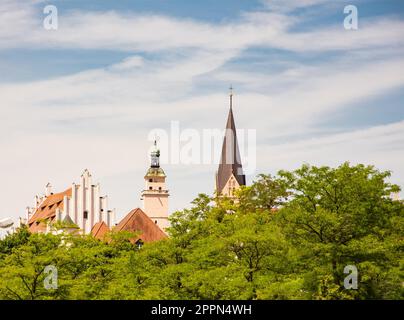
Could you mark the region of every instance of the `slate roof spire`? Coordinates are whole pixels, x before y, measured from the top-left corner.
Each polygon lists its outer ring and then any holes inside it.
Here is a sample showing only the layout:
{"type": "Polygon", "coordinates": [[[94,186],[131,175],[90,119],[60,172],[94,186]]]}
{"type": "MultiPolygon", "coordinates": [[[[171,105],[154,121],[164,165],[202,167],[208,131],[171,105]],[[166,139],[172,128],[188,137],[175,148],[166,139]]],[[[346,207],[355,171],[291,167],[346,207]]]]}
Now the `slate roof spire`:
{"type": "Polygon", "coordinates": [[[220,194],[231,176],[232,174],[240,185],[246,185],[245,176],[243,172],[237,137],[235,124],[233,112],[233,89],[231,85],[229,95],[230,101],[230,105],[229,112],[227,120],[225,133],[222,148],[221,158],[217,174],[216,181],[216,190],[218,194],[220,194]]]}

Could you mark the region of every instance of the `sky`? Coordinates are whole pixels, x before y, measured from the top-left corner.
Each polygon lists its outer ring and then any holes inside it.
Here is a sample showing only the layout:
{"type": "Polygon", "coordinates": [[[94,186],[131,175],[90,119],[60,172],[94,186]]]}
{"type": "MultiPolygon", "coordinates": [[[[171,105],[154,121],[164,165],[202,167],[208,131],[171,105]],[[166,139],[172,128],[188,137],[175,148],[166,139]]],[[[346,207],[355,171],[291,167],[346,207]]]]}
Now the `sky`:
{"type": "MultiPolygon", "coordinates": [[[[141,206],[140,193],[144,186],[153,128],[169,131],[174,121],[183,130],[224,129],[229,106],[229,85],[234,86],[234,112],[237,128],[254,131],[256,135],[256,167],[248,172],[247,180],[250,184],[260,172],[274,174],[281,169],[293,170],[304,164],[337,166],[344,162],[371,164],[381,169],[392,171],[391,181],[404,187],[404,2],[400,0],[333,0],[209,0],[199,1],[177,0],[53,0],[0,0],[0,201],[0,218],[25,216],[25,207],[33,205],[34,195],[43,193],[45,185],[50,181],[55,192],[63,191],[79,179],[85,168],[89,169],[104,194],[108,195],[110,208],[116,208],[118,221],[133,208],[141,206]],[[43,26],[45,5],[54,5],[58,10],[58,30],[46,30],[43,26]],[[344,29],[345,5],[355,5],[358,10],[358,30],[344,29]]],[[[170,193],[170,212],[184,208],[200,193],[213,194],[217,164],[175,163],[168,161],[163,164],[170,193]]]]}

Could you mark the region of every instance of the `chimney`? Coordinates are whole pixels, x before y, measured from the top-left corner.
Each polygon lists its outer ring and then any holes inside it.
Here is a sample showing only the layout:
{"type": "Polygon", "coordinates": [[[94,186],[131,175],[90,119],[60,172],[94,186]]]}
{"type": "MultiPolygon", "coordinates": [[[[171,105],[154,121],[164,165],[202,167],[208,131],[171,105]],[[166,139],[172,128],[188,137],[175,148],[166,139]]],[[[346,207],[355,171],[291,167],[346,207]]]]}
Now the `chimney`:
{"type": "Polygon", "coordinates": [[[112,211],[110,210],[108,210],[106,216],[106,220],[108,221],[105,221],[108,227],[111,228],[112,226],[111,215],[112,217],[112,211]]]}
{"type": "Polygon", "coordinates": [[[45,196],[47,197],[51,195],[52,193],[52,187],[50,183],[47,183],[46,187],[45,185],[45,196]]]}
{"type": "Polygon", "coordinates": [[[19,221],[18,226],[20,228],[24,225],[28,223],[28,220],[27,220],[23,218],[19,217],[19,221]]]}
{"type": "Polygon", "coordinates": [[[82,182],[83,188],[88,187],[92,186],[91,185],[91,175],[89,171],[87,170],[89,169],[85,169],[81,177],[82,178],[82,182]]]}
{"type": "Polygon", "coordinates": [[[110,226],[108,227],[111,227],[115,225],[116,214],[116,210],[115,208],[112,210],[110,210],[109,214],[109,218],[110,226]]]}
{"type": "Polygon", "coordinates": [[[27,222],[29,221],[32,215],[32,211],[33,212],[30,207],[26,207],[26,218],[27,222]]]}
{"type": "Polygon", "coordinates": [[[57,208],[55,213],[56,215],[56,220],[62,222],[64,220],[63,213],[60,209],[61,208],[57,208]]]}
{"type": "Polygon", "coordinates": [[[36,210],[39,206],[40,202],[40,198],[37,194],[34,198],[34,207],[36,210]]]}

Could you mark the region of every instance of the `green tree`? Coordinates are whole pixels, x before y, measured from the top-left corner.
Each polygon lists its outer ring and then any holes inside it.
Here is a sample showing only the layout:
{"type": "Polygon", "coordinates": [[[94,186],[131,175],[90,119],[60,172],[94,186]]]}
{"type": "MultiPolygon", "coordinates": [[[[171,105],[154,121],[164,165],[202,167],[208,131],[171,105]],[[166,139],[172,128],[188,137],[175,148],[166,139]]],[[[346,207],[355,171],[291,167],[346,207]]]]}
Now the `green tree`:
{"type": "Polygon", "coordinates": [[[7,236],[2,240],[0,240],[0,258],[2,254],[10,254],[14,248],[16,248],[27,243],[28,239],[29,239],[30,233],[27,226],[26,225],[22,225],[22,227],[17,230],[18,231],[7,236]]]}
{"type": "Polygon", "coordinates": [[[399,292],[402,287],[400,281],[394,281],[399,277],[390,275],[396,274],[402,257],[402,236],[396,232],[396,228],[402,228],[404,208],[403,204],[390,198],[391,193],[399,191],[399,187],[387,182],[391,172],[382,172],[371,166],[358,165],[354,166],[345,163],[337,168],[304,166],[293,172],[280,171],[280,176],[288,186],[293,199],[284,206],[277,216],[278,220],[288,238],[309,260],[308,268],[317,270],[310,281],[317,283],[317,290],[313,294],[313,298],[345,298],[349,297],[366,299],[375,298],[400,298],[399,292]],[[346,265],[354,265],[358,267],[360,283],[359,290],[344,290],[343,283],[345,276],[343,270],[346,265]],[[387,286],[394,287],[394,294],[377,289],[388,282],[387,286]]]}
{"type": "MultiPolygon", "coordinates": [[[[370,166],[343,164],[337,168],[304,166],[294,171],[281,171],[275,176],[261,174],[253,184],[237,191],[235,199],[201,194],[191,203],[191,207],[175,213],[171,216],[170,238],[157,242],[144,244],[141,248],[134,243],[135,233],[109,233],[102,242],[90,236],[62,232],[58,235],[32,234],[24,227],[0,241],[0,299],[403,299],[404,202],[390,200],[390,194],[400,189],[389,182],[390,174],[370,166]],[[349,265],[355,266],[359,273],[358,290],[347,290],[344,286],[344,268],[349,265]],[[49,265],[56,266],[58,273],[58,288],[46,289],[43,283],[46,276],[44,270],[49,265]]],[[[67,229],[59,225],[62,231],[67,229]]]]}

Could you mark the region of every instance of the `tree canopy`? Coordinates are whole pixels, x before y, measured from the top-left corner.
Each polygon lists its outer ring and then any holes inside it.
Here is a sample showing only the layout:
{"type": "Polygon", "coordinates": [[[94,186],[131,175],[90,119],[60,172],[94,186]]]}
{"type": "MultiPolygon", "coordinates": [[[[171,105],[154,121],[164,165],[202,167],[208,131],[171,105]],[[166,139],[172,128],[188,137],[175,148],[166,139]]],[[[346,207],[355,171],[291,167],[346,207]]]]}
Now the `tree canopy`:
{"type": "Polygon", "coordinates": [[[170,238],[158,242],[147,243],[140,247],[130,241],[131,234],[110,234],[108,241],[99,241],[90,236],[30,234],[24,227],[0,241],[0,299],[403,299],[404,208],[403,202],[391,200],[390,194],[399,191],[399,187],[389,182],[390,172],[379,171],[375,167],[345,163],[337,168],[304,165],[296,171],[280,171],[276,176],[259,175],[252,185],[243,187],[237,192],[236,199],[201,194],[192,203],[191,208],[176,212],[171,217],[170,238]],[[358,272],[358,289],[345,289],[344,282],[348,274],[344,273],[346,266],[354,266],[358,272]],[[57,288],[45,289],[44,282],[49,275],[45,268],[50,265],[57,269],[57,288]]]}

